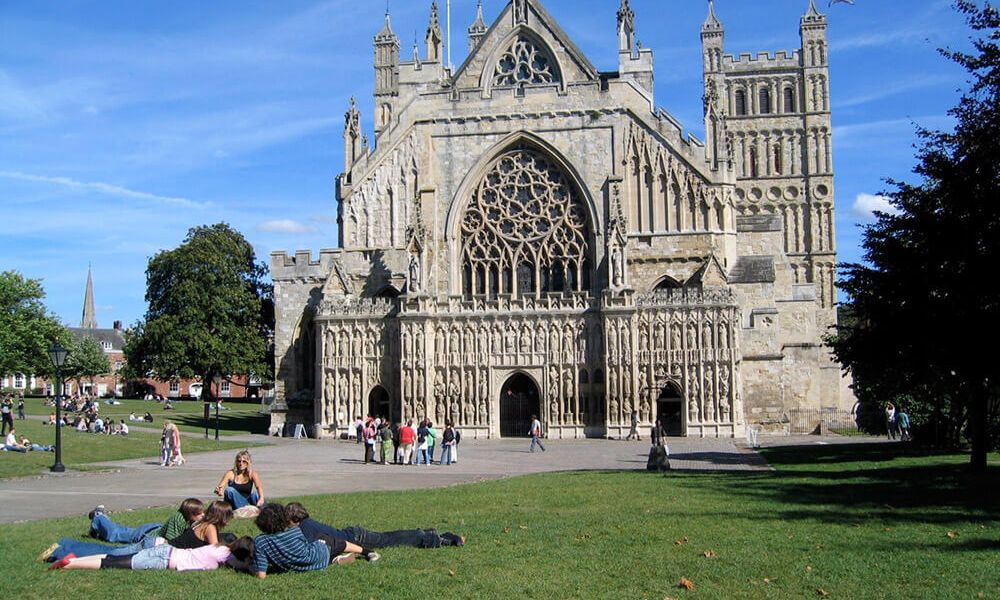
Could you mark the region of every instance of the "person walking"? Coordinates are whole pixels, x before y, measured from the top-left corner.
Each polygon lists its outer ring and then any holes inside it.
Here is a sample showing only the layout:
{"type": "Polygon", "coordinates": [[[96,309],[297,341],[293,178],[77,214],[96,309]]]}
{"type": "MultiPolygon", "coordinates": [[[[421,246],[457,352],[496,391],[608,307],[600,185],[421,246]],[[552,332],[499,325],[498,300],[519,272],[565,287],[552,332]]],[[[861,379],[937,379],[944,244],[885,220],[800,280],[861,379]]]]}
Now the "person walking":
{"type": "Polygon", "coordinates": [[[910,418],[904,407],[901,406],[898,413],[897,419],[900,432],[900,441],[911,441],[910,426],[910,418]]]}
{"type": "Polygon", "coordinates": [[[542,426],[536,415],[532,415],[532,420],[529,431],[529,436],[531,436],[531,443],[528,451],[534,453],[536,444],[543,452],[547,451],[541,441],[542,433],[542,426]]]}
{"type": "Polygon", "coordinates": [[[0,416],[2,416],[2,427],[0,427],[0,435],[4,435],[9,427],[12,432],[14,429],[13,414],[12,412],[13,408],[13,404],[10,398],[6,396],[0,405],[0,416]]]}
{"type": "Polygon", "coordinates": [[[26,420],[25,411],[25,405],[23,396],[19,399],[17,407],[18,415],[18,420],[26,420]]]}
{"type": "Polygon", "coordinates": [[[638,412],[634,409],[631,414],[630,422],[631,426],[630,431],[626,438],[626,442],[634,437],[638,442],[640,439],[638,431],[638,412]]]}
{"type": "Polygon", "coordinates": [[[897,414],[895,406],[892,402],[887,402],[885,411],[886,415],[887,439],[894,440],[896,439],[897,414]]]}

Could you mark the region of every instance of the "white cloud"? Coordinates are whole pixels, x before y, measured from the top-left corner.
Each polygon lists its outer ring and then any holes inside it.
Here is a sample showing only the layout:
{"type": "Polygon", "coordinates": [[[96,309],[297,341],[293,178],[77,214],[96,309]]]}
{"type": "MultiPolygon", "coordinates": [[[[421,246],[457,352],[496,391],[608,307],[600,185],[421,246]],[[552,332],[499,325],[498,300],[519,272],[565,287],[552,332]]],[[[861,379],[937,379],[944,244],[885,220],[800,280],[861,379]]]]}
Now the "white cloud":
{"type": "Polygon", "coordinates": [[[65,177],[36,175],[12,171],[0,171],[0,177],[24,181],[54,185],[73,189],[94,191],[118,197],[150,201],[192,208],[205,208],[209,204],[196,202],[187,198],[164,196],[130,189],[117,185],[100,182],[84,182],[65,177]]]}
{"type": "Polygon", "coordinates": [[[309,234],[316,233],[318,229],[290,219],[281,219],[263,222],[257,225],[256,230],[262,232],[292,234],[309,234]]]}
{"type": "Polygon", "coordinates": [[[874,212],[876,211],[891,214],[898,214],[900,211],[890,203],[890,199],[888,197],[863,193],[857,196],[852,207],[853,213],[860,218],[869,221],[874,220],[874,212]]]}

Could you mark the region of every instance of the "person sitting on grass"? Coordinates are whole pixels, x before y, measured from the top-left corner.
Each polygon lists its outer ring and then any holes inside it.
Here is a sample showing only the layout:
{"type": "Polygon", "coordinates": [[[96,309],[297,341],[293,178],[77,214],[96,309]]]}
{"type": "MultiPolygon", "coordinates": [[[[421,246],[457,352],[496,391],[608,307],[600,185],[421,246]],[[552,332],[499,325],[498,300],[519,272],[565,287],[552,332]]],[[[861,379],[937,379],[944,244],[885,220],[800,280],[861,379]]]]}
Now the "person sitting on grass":
{"type": "Polygon", "coordinates": [[[301,572],[321,570],[332,564],[344,565],[355,561],[355,553],[364,553],[363,549],[354,544],[332,538],[323,538],[309,542],[299,527],[290,524],[285,507],[280,504],[267,504],[262,509],[254,522],[262,533],[254,539],[255,549],[252,571],[257,578],[264,579],[269,572],[301,572]]]}
{"type": "Polygon", "coordinates": [[[213,492],[217,495],[221,496],[237,510],[250,506],[262,507],[265,503],[263,486],[259,474],[252,466],[252,459],[248,450],[242,450],[235,456],[233,468],[225,473],[213,492]]]}
{"type": "Polygon", "coordinates": [[[63,538],[45,550],[39,557],[40,562],[57,561],[71,554],[81,557],[101,554],[116,555],[127,555],[165,543],[170,543],[178,538],[194,524],[204,517],[204,503],[196,498],[188,498],[182,502],[179,509],[162,525],[152,523],[133,528],[115,523],[105,514],[103,505],[96,506],[89,515],[91,520],[90,535],[101,540],[115,542],[131,542],[125,546],[116,546],[107,544],[88,542],[67,538],[63,538]]]}
{"type": "MultiPolygon", "coordinates": [[[[339,529],[313,519],[301,503],[293,502],[286,505],[286,513],[291,526],[300,528],[307,540],[313,541],[325,538],[332,538],[348,542],[363,548],[368,552],[379,548],[405,546],[420,548],[438,548],[444,546],[453,546],[460,547],[465,545],[465,538],[456,534],[448,532],[439,535],[435,529],[420,529],[383,532],[370,531],[358,525],[339,529]]],[[[362,555],[371,560],[363,551],[362,555]]]]}
{"type": "Polygon", "coordinates": [[[214,570],[224,563],[244,571],[252,559],[254,552],[254,542],[248,535],[238,539],[231,533],[226,541],[193,549],[185,549],[163,544],[128,555],[116,556],[101,554],[83,557],[69,555],[51,565],[48,569],[113,569],[199,571],[214,570]]]}
{"type": "Polygon", "coordinates": [[[5,439],[4,450],[7,451],[25,453],[29,450],[18,442],[15,429],[12,426],[5,439]]]}
{"type": "Polygon", "coordinates": [[[154,419],[150,412],[147,411],[142,418],[142,421],[146,422],[151,423],[155,420],[154,419]]]}

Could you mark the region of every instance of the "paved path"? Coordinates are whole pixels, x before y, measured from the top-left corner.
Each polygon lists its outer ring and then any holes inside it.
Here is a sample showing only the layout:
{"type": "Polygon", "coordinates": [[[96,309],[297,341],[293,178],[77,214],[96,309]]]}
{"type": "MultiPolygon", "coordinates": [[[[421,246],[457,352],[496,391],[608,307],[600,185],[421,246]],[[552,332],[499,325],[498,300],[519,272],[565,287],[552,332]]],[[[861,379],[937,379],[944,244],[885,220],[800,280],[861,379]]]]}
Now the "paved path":
{"type": "MultiPolygon", "coordinates": [[[[528,453],[529,440],[464,441],[460,447],[460,462],[450,466],[428,466],[364,465],[361,445],[341,440],[298,440],[245,436],[247,440],[270,441],[272,445],[252,449],[254,464],[262,475],[267,498],[374,490],[399,490],[439,487],[533,473],[574,470],[644,470],[649,443],[599,440],[547,440],[547,452],[528,453]]],[[[94,505],[103,504],[112,511],[178,504],[186,497],[212,498],[212,491],[223,473],[232,466],[233,450],[189,455],[187,464],[177,468],[162,468],[154,458],[107,463],[113,472],[52,474],[0,481],[0,524],[87,513],[94,505]]],[[[769,470],[767,463],[757,452],[746,449],[742,441],[710,439],[678,438],[670,441],[671,464],[674,469],[752,471],[769,470]]],[[[814,438],[780,438],[781,442],[817,443],[814,438]]],[[[230,441],[242,438],[227,436],[230,441]]]]}

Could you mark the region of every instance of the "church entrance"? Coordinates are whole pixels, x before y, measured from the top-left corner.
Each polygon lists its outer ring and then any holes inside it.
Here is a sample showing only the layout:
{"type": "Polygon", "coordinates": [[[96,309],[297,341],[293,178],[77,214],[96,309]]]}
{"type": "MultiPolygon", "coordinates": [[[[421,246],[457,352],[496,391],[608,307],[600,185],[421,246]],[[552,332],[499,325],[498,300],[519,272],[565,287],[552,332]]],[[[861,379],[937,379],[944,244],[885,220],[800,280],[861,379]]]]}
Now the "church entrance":
{"type": "Polygon", "coordinates": [[[683,435],[683,415],[684,403],[679,390],[672,382],[663,388],[657,401],[657,413],[656,417],[661,423],[667,436],[679,437],[683,435]]]}
{"type": "Polygon", "coordinates": [[[539,415],[540,411],[539,393],[536,385],[530,377],[520,372],[510,377],[501,388],[500,407],[500,437],[526,437],[530,428],[532,415],[539,415]]]}
{"type": "Polygon", "coordinates": [[[391,422],[398,422],[401,416],[398,410],[392,404],[389,394],[385,388],[381,386],[377,386],[370,391],[368,406],[368,413],[375,417],[388,417],[391,422]]]}

